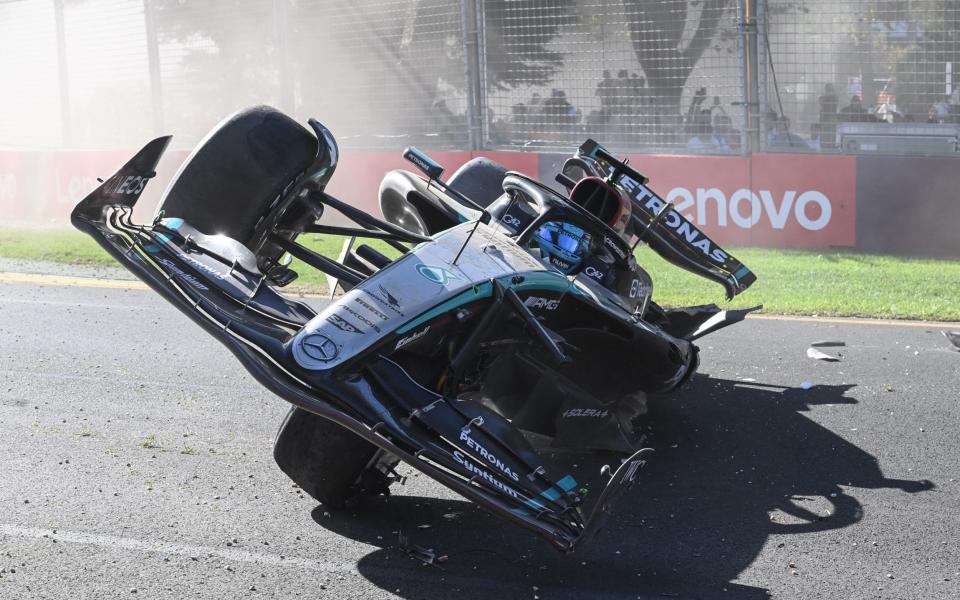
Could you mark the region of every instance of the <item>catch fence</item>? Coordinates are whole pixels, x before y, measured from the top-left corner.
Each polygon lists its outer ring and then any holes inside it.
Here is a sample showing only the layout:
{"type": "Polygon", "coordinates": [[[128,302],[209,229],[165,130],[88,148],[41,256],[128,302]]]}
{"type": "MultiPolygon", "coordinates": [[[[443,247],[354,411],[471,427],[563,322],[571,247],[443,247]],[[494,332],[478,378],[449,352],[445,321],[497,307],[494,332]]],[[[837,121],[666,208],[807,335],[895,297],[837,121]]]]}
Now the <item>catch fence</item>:
{"type": "Polygon", "coordinates": [[[258,103],[273,104],[302,120],[314,116],[329,125],[345,147],[387,149],[418,145],[433,149],[571,150],[589,135],[624,153],[749,154],[755,152],[956,154],[960,137],[960,86],[960,0],[661,0],[363,0],[351,3],[322,0],[0,0],[0,70],[6,93],[0,95],[0,147],[130,148],[151,135],[174,131],[181,146],[193,145],[218,120],[235,109],[258,103]]]}

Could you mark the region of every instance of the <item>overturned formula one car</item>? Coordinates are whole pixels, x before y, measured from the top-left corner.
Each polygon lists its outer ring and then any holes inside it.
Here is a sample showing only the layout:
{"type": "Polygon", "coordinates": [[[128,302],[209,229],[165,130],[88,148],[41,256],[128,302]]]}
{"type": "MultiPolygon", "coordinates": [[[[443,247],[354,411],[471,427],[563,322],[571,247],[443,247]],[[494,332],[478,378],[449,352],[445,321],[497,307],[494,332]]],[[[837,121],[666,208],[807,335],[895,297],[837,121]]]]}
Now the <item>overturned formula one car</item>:
{"type": "Polygon", "coordinates": [[[720,282],[731,297],[747,288],[756,277],[646,187],[644,178],[591,141],[582,146],[557,178],[568,190],[563,194],[525,175],[506,171],[490,161],[472,161],[443,184],[442,167],[412,148],[405,155],[425,176],[396,170],[385,177],[380,200],[386,220],[378,219],[324,192],[337,167],[338,147],[329,131],[311,119],[312,132],[269,107],[241,111],[221,123],[189,157],[168,187],[152,225],[133,224],[132,209],[171,138],[154,139],[78,205],[71,216],[74,225],[92,236],[117,260],[230,349],[257,381],[293,405],[276,439],[275,458],[284,472],[322,503],[336,507],[361,495],[388,493],[401,460],[485,508],[548,539],[558,550],[573,551],[596,531],[617,497],[633,483],[648,452],[633,427],[648,392],[668,392],[687,382],[698,366],[697,338],[743,318],[747,311],[722,311],[713,305],[666,311],[651,301],[652,281],[634,260],[634,248],[644,242],[675,264],[720,282]],[[298,276],[290,269],[290,255],[327,274],[346,291],[319,311],[278,291],[298,276]],[[351,237],[339,261],[320,255],[295,241],[304,232],[351,237]],[[580,473],[560,449],[603,452],[614,467],[580,473]],[[317,222],[331,209],[359,225],[346,228],[317,222]],[[394,260],[356,238],[380,239],[401,254],[394,260]]]}

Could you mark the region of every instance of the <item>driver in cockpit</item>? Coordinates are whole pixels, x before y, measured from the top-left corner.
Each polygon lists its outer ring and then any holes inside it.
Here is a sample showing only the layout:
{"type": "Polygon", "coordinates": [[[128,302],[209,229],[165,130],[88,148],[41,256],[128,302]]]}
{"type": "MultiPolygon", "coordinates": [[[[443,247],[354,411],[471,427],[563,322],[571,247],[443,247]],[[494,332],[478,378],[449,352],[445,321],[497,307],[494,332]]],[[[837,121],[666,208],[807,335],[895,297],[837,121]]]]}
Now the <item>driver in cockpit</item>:
{"type": "MultiPolygon", "coordinates": [[[[601,242],[579,227],[565,222],[549,222],[539,228],[533,238],[540,249],[541,257],[566,274],[571,276],[582,272],[610,288],[613,283],[613,260],[604,252],[598,251],[601,242]]],[[[612,184],[597,177],[586,177],[578,182],[569,194],[569,201],[580,206],[606,224],[629,244],[627,229],[631,216],[631,201],[626,195],[612,184]]]]}

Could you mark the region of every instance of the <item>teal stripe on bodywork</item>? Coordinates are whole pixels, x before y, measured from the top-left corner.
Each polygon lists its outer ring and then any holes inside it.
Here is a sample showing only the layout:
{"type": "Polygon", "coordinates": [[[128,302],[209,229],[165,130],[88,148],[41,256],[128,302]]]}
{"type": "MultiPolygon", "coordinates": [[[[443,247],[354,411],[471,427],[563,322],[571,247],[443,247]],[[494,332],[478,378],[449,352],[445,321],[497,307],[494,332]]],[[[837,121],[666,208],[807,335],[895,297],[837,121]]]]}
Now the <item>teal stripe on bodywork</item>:
{"type": "Polygon", "coordinates": [[[579,294],[579,290],[563,274],[546,271],[541,272],[533,272],[522,274],[523,281],[519,283],[512,283],[513,275],[509,275],[498,278],[498,281],[506,288],[511,288],[515,291],[525,291],[531,289],[537,290],[562,292],[569,291],[579,294]]]}
{"type": "MultiPolygon", "coordinates": [[[[558,487],[565,492],[573,490],[577,485],[575,480],[572,476],[568,475],[559,481],[553,486],[541,492],[541,496],[550,501],[555,501],[559,499],[561,495],[556,488],[558,487]]],[[[538,511],[544,510],[548,507],[534,499],[526,499],[524,503],[538,511]]],[[[530,514],[524,509],[512,509],[519,514],[530,514]]]]}
{"type": "Polygon", "coordinates": [[[741,278],[746,275],[750,273],[750,271],[746,266],[742,266],[734,275],[735,278],[739,280],[741,278]]]}
{"type": "Polygon", "coordinates": [[[551,487],[541,493],[541,495],[551,501],[559,500],[560,494],[556,489],[557,486],[565,492],[569,492],[576,487],[576,481],[572,476],[568,475],[557,482],[556,487],[551,487]]]}
{"type": "Polygon", "coordinates": [[[492,284],[488,283],[484,283],[472,287],[448,300],[429,310],[396,330],[398,334],[404,334],[424,323],[440,315],[458,307],[476,300],[492,296],[492,284]]]}
{"type": "MultiPolygon", "coordinates": [[[[474,301],[492,296],[492,283],[484,282],[474,286],[438,305],[397,329],[397,333],[402,335],[442,314],[474,301]]],[[[522,275],[523,281],[519,283],[513,283],[512,279],[517,275],[507,275],[496,279],[506,288],[511,288],[516,291],[539,290],[563,292],[568,291],[578,294],[582,293],[564,276],[558,273],[546,272],[530,272],[522,275]]]]}
{"type": "Polygon", "coordinates": [[[525,503],[532,508],[538,511],[546,510],[546,506],[534,499],[525,499],[525,503]]]}

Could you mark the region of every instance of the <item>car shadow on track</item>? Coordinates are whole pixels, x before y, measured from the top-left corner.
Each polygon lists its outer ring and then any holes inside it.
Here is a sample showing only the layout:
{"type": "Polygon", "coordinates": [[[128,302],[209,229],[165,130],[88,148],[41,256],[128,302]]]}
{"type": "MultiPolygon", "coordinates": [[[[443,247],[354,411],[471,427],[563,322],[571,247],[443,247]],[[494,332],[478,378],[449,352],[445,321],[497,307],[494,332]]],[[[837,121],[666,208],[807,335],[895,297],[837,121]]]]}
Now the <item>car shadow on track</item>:
{"type": "Polygon", "coordinates": [[[641,474],[637,485],[617,504],[614,515],[589,546],[568,557],[559,554],[543,542],[464,501],[408,496],[371,498],[352,510],[326,514],[322,506],[313,512],[317,523],[339,534],[381,547],[359,561],[358,571],[382,589],[412,598],[448,597],[453,588],[459,598],[492,596],[499,589],[526,590],[528,598],[549,587],[551,598],[559,595],[712,597],[728,591],[731,598],[765,598],[768,590],[731,583],[755,560],[771,534],[794,535],[847,527],[862,519],[862,505],[848,488],[895,488],[913,493],[933,488],[931,482],[886,479],[873,456],[801,414],[811,406],[821,404],[857,404],[845,395],[852,386],[817,386],[808,390],[716,379],[700,375],[681,394],[651,400],[649,417],[650,445],[658,450],[641,474]],[[411,543],[449,557],[441,565],[426,565],[404,551],[398,539],[402,532],[411,543]],[[437,584],[412,586],[411,581],[437,584]]]}

